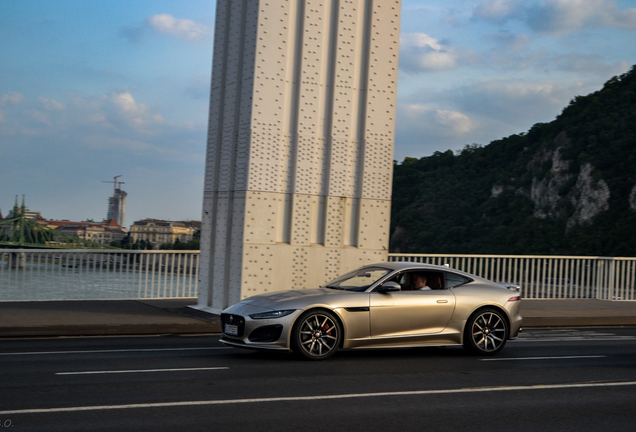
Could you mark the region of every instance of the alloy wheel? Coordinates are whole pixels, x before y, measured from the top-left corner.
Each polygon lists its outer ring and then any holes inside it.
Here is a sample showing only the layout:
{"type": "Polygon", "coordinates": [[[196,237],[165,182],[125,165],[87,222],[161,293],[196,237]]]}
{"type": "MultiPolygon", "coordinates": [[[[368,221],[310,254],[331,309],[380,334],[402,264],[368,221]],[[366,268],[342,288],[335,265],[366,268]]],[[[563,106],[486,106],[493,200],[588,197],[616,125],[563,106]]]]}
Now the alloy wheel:
{"type": "Polygon", "coordinates": [[[505,322],[498,313],[487,311],[477,316],[472,322],[471,331],[472,342],[477,349],[483,353],[493,353],[502,348],[506,341],[507,337],[507,327],[505,322]]]}
{"type": "Polygon", "coordinates": [[[337,348],[339,341],[339,328],[334,318],[324,313],[313,313],[304,318],[299,326],[298,335],[298,342],[303,354],[308,358],[317,359],[325,358],[331,355],[337,348]]]}

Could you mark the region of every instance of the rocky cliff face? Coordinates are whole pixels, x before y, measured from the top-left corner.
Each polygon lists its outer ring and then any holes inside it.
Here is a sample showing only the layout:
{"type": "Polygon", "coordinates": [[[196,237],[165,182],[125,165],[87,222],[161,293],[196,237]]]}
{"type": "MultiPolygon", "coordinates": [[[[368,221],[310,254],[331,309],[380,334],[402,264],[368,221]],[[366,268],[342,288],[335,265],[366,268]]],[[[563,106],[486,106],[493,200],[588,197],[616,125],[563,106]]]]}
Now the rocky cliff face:
{"type": "Polygon", "coordinates": [[[528,170],[533,173],[532,184],[529,195],[534,204],[534,211],[533,216],[540,219],[552,218],[553,219],[563,217],[564,213],[560,191],[570,180],[572,176],[569,172],[569,162],[561,159],[560,146],[553,150],[544,150],[538,153],[528,165],[528,170]],[[551,166],[548,173],[540,178],[536,174],[547,161],[551,161],[551,166]]]}
{"type": "MultiPolygon", "coordinates": [[[[566,230],[570,229],[576,225],[591,224],[595,216],[609,209],[609,201],[611,193],[608,184],[602,179],[595,180],[592,175],[594,168],[590,162],[579,167],[578,173],[571,170],[571,162],[562,158],[561,150],[569,144],[566,133],[562,131],[554,141],[555,148],[542,150],[527,164],[528,169],[533,175],[530,191],[526,191],[522,188],[517,190],[517,193],[529,196],[534,205],[533,217],[540,219],[554,219],[567,218],[566,230]],[[547,162],[551,162],[548,173],[539,174],[547,162]],[[576,181],[572,186],[572,180],[576,176],[576,181]]],[[[500,192],[504,189],[500,186],[496,190],[500,192]]],[[[492,196],[497,196],[494,187],[492,196]]],[[[634,201],[636,201],[636,193],[634,193],[634,201]]]]}
{"type": "Polygon", "coordinates": [[[593,168],[591,164],[588,163],[582,166],[575,186],[568,196],[569,199],[575,208],[574,212],[567,222],[567,230],[576,225],[588,224],[592,222],[593,218],[602,212],[609,210],[609,206],[610,190],[606,182],[602,178],[595,182],[591,175],[593,168]]]}

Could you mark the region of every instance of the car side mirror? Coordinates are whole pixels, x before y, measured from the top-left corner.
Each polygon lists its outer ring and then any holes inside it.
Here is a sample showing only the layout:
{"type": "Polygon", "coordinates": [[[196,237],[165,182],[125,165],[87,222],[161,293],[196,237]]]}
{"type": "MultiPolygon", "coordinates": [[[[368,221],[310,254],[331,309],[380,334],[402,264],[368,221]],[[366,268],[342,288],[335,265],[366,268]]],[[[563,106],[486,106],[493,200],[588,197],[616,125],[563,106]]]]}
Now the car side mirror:
{"type": "Polygon", "coordinates": [[[379,289],[378,291],[382,293],[394,292],[401,291],[401,287],[398,283],[394,282],[387,282],[383,284],[382,284],[379,289]]]}

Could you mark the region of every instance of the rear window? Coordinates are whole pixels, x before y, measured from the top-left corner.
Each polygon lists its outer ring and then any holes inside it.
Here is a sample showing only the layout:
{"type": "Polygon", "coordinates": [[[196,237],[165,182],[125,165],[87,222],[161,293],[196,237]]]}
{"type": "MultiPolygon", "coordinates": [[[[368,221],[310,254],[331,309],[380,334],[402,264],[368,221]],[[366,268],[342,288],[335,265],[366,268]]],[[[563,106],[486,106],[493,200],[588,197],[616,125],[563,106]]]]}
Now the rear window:
{"type": "Polygon", "coordinates": [[[470,282],[470,279],[460,275],[452,273],[446,273],[446,287],[449,288],[455,287],[470,282]]]}

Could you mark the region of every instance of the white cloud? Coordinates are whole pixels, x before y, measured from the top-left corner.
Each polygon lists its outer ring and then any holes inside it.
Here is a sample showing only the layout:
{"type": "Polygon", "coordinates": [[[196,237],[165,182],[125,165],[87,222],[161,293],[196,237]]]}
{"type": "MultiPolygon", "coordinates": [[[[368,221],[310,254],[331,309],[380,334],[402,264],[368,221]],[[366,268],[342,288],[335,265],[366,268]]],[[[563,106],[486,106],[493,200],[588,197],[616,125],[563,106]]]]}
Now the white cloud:
{"type": "Polygon", "coordinates": [[[7,92],[0,97],[0,105],[4,105],[8,103],[17,104],[18,104],[23,100],[23,96],[21,94],[14,92],[7,92]]]}
{"type": "MultiPolygon", "coordinates": [[[[201,145],[204,146],[205,125],[173,124],[166,121],[160,112],[151,108],[147,104],[136,101],[129,91],[94,97],[75,95],[64,102],[44,97],[34,100],[23,98],[20,104],[3,107],[4,122],[0,122],[0,136],[12,137],[5,141],[7,145],[24,146],[35,150],[56,141],[63,148],[75,148],[77,152],[86,152],[117,149],[124,155],[128,152],[173,160],[189,159],[193,157],[193,148],[197,148],[197,141],[191,139],[193,135],[200,135],[201,145]]],[[[0,100],[19,100],[15,97],[0,100]]]]}
{"type": "Polygon", "coordinates": [[[446,98],[453,101],[462,111],[475,114],[483,118],[488,118],[494,122],[502,122],[514,127],[523,128],[514,132],[523,132],[528,122],[547,122],[553,119],[575,94],[580,94],[581,84],[577,82],[565,84],[550,81],[542,82],[511,80],[492,80],[478,82],[446,94],[446,98]]]}
{"type": "Polygon", "coordinates": [[[500,24],[510,20],[518,20],[526,23],[530,28],[539,33],[558,34],[570,33],[583,29],[593,27],[616,27],[636,30],[636,7],[620,10],[615,0],[547,0],[537,5],[528,6],[517,0],[485,0],[473,9],[473,18],[485,20],[500,24]]]}
{"type": "Polygon", "coordinates": [[[463,137],[475,130],[479,124],[461,112],[434,108],[429,106],[414,103],[408,104],[398,104],[398,118],[402,119],[402,126],[409,129],[426,130],[426,133],[446,137],[463,137]]]}
{"type": "Polygon", "coordinates": [[[511,0],[484,0],[475,8],[473,13],[474,17],[497,22],[504,22],[511,18],[516,14],[519,13],[519,4],[511,0]]]}
{"type": "Polygon", "coordinates": [[[417,33],[404,33],[401,35],[400,48],[400,66],[403,70],[411,72],[436,72],[453,69],[457,68],[458,54],[453,48],[446,46],[436,39],[424,33],[415,32],[417,33]]]}
{"type": "Polygon", "coordinates": [[[551,66],[560,71],[571,72],[575,73],[579,76],[586,75],[595,75],[606,79],[612,76],[619,75],[628,71],[631,65],[625,59],[614,63],[605,63],[600,55],[593,55],[572,53],[565,55],[555,56],[549,59],[545,63],[545,67],[551,66]]]}
{"type": "Polygon", "coordinates": [[[61,110],[65,109],[64,105],[60,102],[54,99],[51,99],[40,96],[39,99],[45,110],[61,110]]]}
{"type": "MultiPolygon", "coordinates": [[[[10,104],[19,104],[23,100],[23,96],[21,94],[14,92],[8,92],[0,96],[0,107],[10,104]]],[[[4,110],[0,108],[0,123],[4,123],[6,120],[6,114],[4,110]]]]}
{"type": "Polygon", "coordinates": [[[466,143],[475,142],[474,136],[479,130],[481,126],[477,121],[462,112],[430,106],[424,103],[410,102],[397,104],[396,146],[395,159],[400,160],[407,156],[418,157],[431,154],[436,151],[444,151],[450,148],[461,148],[466,143]]]}
{"type": "Polygon", "coordinates": [[[494,34],[486,35],[486,38],[491,40],[495,42],[498,46],[498,50],[524,51],[532,41],[532,37],[525,35],[521,35],[512,33],[505,31],[501,31],[494,34]]]}
{"type": "Polygon", "coordinates": [[[160,113],[151,111],[146,104],[136,102],[133,96],[129,92],[114,94],[109,97],[108,101],[112,106],[106,104],[105,109],[110,111],[111,117],[114,117],[134,127],[139,130],[144,129],[151,128],[157,125],[165,123],[165,121],[160,113]]]}
{"type": "Polygon", "coordinates": [[[187,41],[200,40],[206,37],[210,30],[208,26],[186,19],[178,19],[168,14],[159,14],[148,17],[147,21],[151,28],[160,33],[168,34],[187,41]]]}
{"type": "Polygon", "coordinates": [[[600,88],[599,77],[593,74],[586,80],[578,79],[550,80],[546,81],[513,79],[494,79],[478,81],[440,91],[423,91],[418,94],[410,94],[407,99],[398,103],[396,121],[396,148],[395,159],[400,160],[407,156],[418,157],[429,155],[436,151],[459,150],[467,144],[476,143],[485,145],[497,139],[528,131],[533,124],[553,121],[575,96],[588,94],[600,88]]]}

